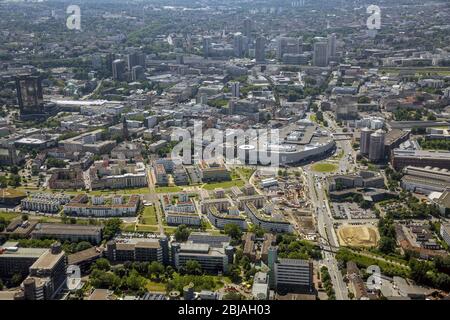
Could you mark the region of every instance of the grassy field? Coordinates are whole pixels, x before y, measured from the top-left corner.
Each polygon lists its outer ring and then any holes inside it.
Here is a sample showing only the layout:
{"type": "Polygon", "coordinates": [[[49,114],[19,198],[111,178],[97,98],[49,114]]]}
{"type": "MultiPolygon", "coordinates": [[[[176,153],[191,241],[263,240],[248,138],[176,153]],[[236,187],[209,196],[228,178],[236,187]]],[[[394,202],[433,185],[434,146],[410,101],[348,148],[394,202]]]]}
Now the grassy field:
{"type": "Polygon", "coordinates": [[[121,227],[121,230],[124,232],[134,232],[135,230],[135,223],[129,223],[127,224],[123,223],[121,227]]]}
{"type": "Polygon", "coordinates": [[[167,235],[171,235],[175,233],[176,229],[176,227],[164,226],[164,233],[167,235]]]}
{"type": "Polygon", "coordinates": [[[150,281],[152,280],[148,280],[148,281],[146,285],[146,289],[151,292],[165,292],[166,290],[166,285],[165,283],[150,281]]]}
{"type": "Polygon", "coordinates": [[[244,178],[247,182],[249,180],[253,173],[254,173],[255,169],[251,168],[241,167],[240,168],[236,168],[236,171],[240,173],[244,178]]]}
{"type": "Polygon", "coordinates": [[[335,164],[322,162],[323,163],[317,163],[313,165],[312,166],[312,170],[323,173],[328,173],[336,171],[338,168],[337,164],[336,166],[335,164]]]}
{"type": "Polygon", "coordinates": [[[136,230],[142,232],[158,232],[158,226],[156,225],[144,225],[138,224],[136,230]]]}
{"type": "Polygon", "coordinates": [[[156,187],[156,192],[159,193],[166,193],[181,192],[183,189],[181,187],[177,186],[173,186],[171,187],[156,187]]]}
{"type": "Polygon", "coordinates": [[[8,212],[0,212],[0,217],[6,219],[4,220],[10,221],[17,217],[19,217],[22,215],[18,213],[8,212]]]}
{"type": "Polygon", "coordinates": [[[213,190],[217,188],[223,188],[225,189],[230,188],[234,186],[241,187],[245,185],[245,183],[243,180],[239,179],[235,180],[215,183],[208,183],[204,185],[203,184],[203,189],[208,190],[213,190]]]}
{"type": "Polygon", "coordinates": [[[142,223],[146,225],[157,225],[157,219],[155,210],[154,206],[146,206],[144,209],[142,217],[142,223]]]}

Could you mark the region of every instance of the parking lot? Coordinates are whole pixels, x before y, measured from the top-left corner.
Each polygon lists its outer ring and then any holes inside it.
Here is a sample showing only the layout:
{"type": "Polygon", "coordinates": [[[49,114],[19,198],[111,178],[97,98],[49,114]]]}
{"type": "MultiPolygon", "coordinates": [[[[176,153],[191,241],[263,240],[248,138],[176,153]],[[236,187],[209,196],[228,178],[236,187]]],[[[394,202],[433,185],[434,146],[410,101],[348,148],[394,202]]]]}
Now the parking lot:
{"type": "Polygon", "coordinates": [[[337,219],[345,219],[349,220],[354,219],[372,219],[376,218],[375,213],[370,209],[363,209],[356,203],[347,203],[349,202],[342,203],[338,203],[334,202],[332,205],[332,209],[333,217],[337,219]]]}

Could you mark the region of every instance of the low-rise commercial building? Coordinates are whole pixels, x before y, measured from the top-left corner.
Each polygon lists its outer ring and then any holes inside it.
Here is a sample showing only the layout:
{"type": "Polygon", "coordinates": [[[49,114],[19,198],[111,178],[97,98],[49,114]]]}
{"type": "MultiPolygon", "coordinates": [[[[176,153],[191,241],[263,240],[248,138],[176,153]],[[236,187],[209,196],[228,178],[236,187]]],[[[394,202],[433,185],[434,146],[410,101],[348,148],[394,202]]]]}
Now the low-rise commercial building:
{"type": "Polygon", "coordinates": [[[177,243],[172,244],[173,265],[178,269],[185,266],[189,260],[196,261],[200,264],[203,271],[211,273],[224,272],[228,272],[228,265],[233,262],[234,252],[233,247],[229,247],[225,245],[221,248],[213,247],[206,243],[199,243],[188,242],[179,244],[177,243]]]}
{"type": "Polygon", "coordinates": [[[443,169],[428,167],[423,168],[419,167],[408,166],[403,169],[404,175],[401,180],[401,187],[408,191],[420,193],[429,194],[433,192],[442,192],[449,188],[450,188],[450,173],[447,169],[443,169]]]}
{"type": "Polygon", "coordinates": [[[394,149],[392,152],[391,162],[393,167],[398,171],[399,171],[408,166],[421,167],[427,167],[427,166],[450,170],[450,152],[446,151],[420,150],[412,150],[394,149]]]}
{"type": "Polygon", "coordinates": [[[26,198],[21,201],[21,206],[22,210],[35,211],[46,213],[56,213],[60,211],[62,207],[62,205],[67,204],[70,200],[70,196],[61,194],[41,193],[36,193],[27,198],[26,198]]]}
{"type": "Polygon", "coordinates": [[[0,278],[6,279],[11,278],[14,274],[18,274],[24,277],[28,275],[30,266],[46,251],[46,249],[40,248],[22,248],[18,247],[18,243],[13,241],[4,243],[2,247],[0,247],[0,278]]]}
{"type": "Polygon", "coordinates": [[[96,244],[100,243],[102,239],[102,227],[100,226],[76,225],[68,224],[40,223],[36,225],[35,230],[31,234],[32,239],[40,239],[44,238],[51,239],[57,239],[63,241],[61,242],[67,241],[76,242],[83,241],[87,241],[91,243],[96,244]]]}
{"type": "Polygon", "coordinates": [[[148,187],[147,176],[145,166],[141,161],[135,164],[118,163],[112,164],[101,161],[96,161],[89,171],[90,183],[91,189],[103,189],[107,188],[111,189],[148,187]]]}
{"type": "Polygon", "coordinates": [[[111,204],[107,204],[106,202],[96,202],[97,204],[93,203],[86,194],[75,196],[68,204],[64,206],[64,213],[67,215],[90,217],[109,217],[132,216],[136,215],[140,204],[140,197],[137,195],[131,195],[126,203],[123,201],[123,197],[117,196],[111,198],[111,204]]]}
{"type": "Polygon", "coordinates": [[[168,241],[167,237],[163,236],[163,237],[152,239],[142,238],[120,239],[112,240],[107,243],[105,254],[110,261],[148,261],[146,262],[156,261],[162,263],[168,263],[169,252],[168,241]]]}
{"type": "Polygon", "coordinates": [[[328,186],[329,191],[341,190],[351,188],[382,188],[385,186],[384,182],[384,178],[381,174],[369,171],[362,171],[358,174],[338,175],[327,178],[328,186]]]}
{"type": "Polygon", "coordinates": [[[227,181],[231,180],[231,176],[229,171],[222,162],[213,162],[201,161],[198,165],[202,181],[205,182],[223,181],[227,181]]]}

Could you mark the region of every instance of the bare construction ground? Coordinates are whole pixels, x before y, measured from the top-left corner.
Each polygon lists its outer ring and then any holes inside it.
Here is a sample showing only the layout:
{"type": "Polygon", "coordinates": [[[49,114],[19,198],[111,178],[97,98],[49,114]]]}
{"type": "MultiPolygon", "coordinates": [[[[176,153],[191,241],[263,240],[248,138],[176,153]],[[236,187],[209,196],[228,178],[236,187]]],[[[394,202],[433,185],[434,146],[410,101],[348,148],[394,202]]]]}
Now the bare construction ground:
{"type": "Polygon", "coordinates": [[[343,225],[338,228],[337,232],[339,239],[340,245],[344,246],[361,247],[367,247],[376,246],[378,242],[380,237],[377,228],[371,225],[343,225]]]}

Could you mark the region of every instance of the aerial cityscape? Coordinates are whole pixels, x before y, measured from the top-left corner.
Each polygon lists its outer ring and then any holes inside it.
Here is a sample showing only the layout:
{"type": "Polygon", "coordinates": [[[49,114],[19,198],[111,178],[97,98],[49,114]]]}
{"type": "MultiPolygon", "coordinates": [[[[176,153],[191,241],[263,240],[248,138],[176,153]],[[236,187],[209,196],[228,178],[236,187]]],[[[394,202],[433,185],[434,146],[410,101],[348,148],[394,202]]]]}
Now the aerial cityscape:
{"type": "MultiPolygon", "coordinates": [[[[0,0],[0,300],[266,300],[450,300],[450,1],[441,0],[0,0]]],[[[180,314],[190,313],[188,301],[180,314]]]]}

